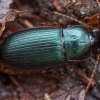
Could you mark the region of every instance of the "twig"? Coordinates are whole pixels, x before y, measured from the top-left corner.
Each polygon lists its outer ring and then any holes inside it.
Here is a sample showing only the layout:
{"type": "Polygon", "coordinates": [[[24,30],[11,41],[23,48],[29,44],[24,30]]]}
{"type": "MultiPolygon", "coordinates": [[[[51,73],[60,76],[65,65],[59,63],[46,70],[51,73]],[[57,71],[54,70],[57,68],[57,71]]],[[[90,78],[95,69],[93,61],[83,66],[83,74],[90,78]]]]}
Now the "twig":
{"type": "Polygon", "coordinates": [[[81,78],[85,80],[85,82],[89,83],[89,82],[90,82],[90,84],[91,88],[92,87],[96,84],[95,83],[94,81],[91,81],[91,83],[90,80],[86,75],[84,75],[80,72],[79,71],[76,66],[71,66],[71,67],[74,71],[74,72],[80,76],[81,78]]]}
{"type": "Polygon", "coordinates": [[[57,0],[54,0],[53,4],[57,11],[62,11],[61,7],[57,0]]]}
{"type": "Polygon", "coordinates": [[[90,78],[90,80],[86,88],[86,92],[85,90],[86,94],[90,86],[90,84],[95,74],[96,70],[97,69],[100,58],[100,55],[98,55],[97,60],[95,64],[94,68],[92,72],[92,74],[90,78]]]}
{"type": "Polygon", "coordinates": [[[100,4],[99,0],[96,0],[96,1],[98,4],[99,6],[100,4]]]}
{"type": "Polygon", "coordinates": [[[25,20],[20,20],[21,23],[27,28],[33,28],[34,27],[31,22],[28,22],[30,21],[23,19],[25,20]]]}
{"type": "Polygon", "coordinates": [[[14,84],[19,87],[20,85],[15,79],[12,75],[9,75],[9,77],[14,84]]]}
{"type": "Polygon", "coordinates": [[[55,14],[68,18],[73,21],[77,22],[85,27],[89,28],[90,29],[94,28],[89,25],[85,23],[83,23],[83,22],[76,19],[67,15],[61,14],[63,13],[55,12],[54,11],[55,14]]]}
{"type": "Polygon", "coordinates": [[[76,2],[76,0],[70,0],[70,1],[64,4],[64,6],[71,4],[76,2]]]}

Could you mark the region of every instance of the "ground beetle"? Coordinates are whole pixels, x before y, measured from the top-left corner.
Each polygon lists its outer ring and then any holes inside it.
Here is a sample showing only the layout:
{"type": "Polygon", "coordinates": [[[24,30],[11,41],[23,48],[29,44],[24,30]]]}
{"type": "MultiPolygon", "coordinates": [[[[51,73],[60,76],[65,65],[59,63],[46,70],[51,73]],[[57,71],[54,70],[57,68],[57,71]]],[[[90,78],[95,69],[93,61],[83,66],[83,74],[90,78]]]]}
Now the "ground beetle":
{"type": "Polygon", "coordinates": [[[76,25],[69,28],[64,29],[60,28],[52,27],[40,27],[22,30],[13,34],[9,36],[1,43],[0,48],[0,57],[1,61],[15,69],[31,70],[42,69],[46,67],[53,66],[65,63],[67,61],[74,61],[83,60],[90,56],[90,50],[95,47],[98,46],[99,42],[99,35],[97,30],[95,29],[92,30],[92,33],[89,32],[86,27],[80,25],[76,25]]]}

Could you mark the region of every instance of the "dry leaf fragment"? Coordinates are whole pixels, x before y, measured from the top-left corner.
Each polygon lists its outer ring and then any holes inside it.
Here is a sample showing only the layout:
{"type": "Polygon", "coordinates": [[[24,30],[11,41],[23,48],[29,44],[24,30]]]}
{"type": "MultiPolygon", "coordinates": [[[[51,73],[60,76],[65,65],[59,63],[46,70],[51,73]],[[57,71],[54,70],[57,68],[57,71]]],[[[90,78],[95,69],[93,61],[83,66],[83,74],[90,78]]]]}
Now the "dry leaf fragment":
{"type": "Polygon", "coordinates": [[[99,13],[96,14],[90,17],[85,17],[84,19],[89,21],[93,26],[98,24],[99,22],[100,24],[100,17],[99,19],[100,15],[99,13]]]}
{"type": "Polygon", "coordinates": [[[13,10],[15,9],[10,9],[10,4],[14,1],[12,0],[0,0],[0,37],[3,31],[4,31],[6,22],[13,21],[14,21],[16,13],[20,13],[24,11],[13,10]]]}

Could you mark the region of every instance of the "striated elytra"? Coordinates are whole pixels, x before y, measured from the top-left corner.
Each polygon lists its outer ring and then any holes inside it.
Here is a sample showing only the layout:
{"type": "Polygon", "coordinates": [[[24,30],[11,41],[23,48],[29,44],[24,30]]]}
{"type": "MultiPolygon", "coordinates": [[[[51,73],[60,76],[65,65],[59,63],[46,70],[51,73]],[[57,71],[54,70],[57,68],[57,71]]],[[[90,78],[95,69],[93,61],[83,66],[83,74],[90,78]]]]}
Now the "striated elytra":
{"type": "Polygon", "coordinates": [[[13,68],[18,69],[29,70],[42,69],[42,68],[56,65],[65,63],[66,61],[82,60],[86,58],[88,53],[90,52],[90,50],[92,47],[97,41],[97,37],[93,34],[89,34],[89,33],[85,27],[78,25],[72,27],[64,29],[60,28],[50,27],[42,27],[27,29],[17,32],[12,35],[7,37],[1,44],[0,49],[0,55],[1,61],[13,68]]]}

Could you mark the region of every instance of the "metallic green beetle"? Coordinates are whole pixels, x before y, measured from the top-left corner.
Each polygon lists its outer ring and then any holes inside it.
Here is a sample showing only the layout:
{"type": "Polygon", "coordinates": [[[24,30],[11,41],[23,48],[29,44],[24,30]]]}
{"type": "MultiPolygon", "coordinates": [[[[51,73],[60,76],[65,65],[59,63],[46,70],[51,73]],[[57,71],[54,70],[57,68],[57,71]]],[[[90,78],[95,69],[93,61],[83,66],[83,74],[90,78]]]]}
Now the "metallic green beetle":
{"type": "Polygon", "coordinates": [[[17,69],[30,70],[42,69],[45,67],[53,66],[58,64],[62,64],[66,62],[67,61],[82,60],[86,58],[87,58],[87,54],[89,54],[90,50],[94,45],[95,47],[97,42],[98,44],[98,33],[96,32],[91,33],[93,34],[89,34],[88,30],[84,27],[80,25],[76,25],[69,28],[64,29],[60,28],[50,27],[42,27],[27,29],[17,32],[6,38],[1,44],[0,54],[1,60],[2,61],[7,64],[13,68],[17,69]]]}

